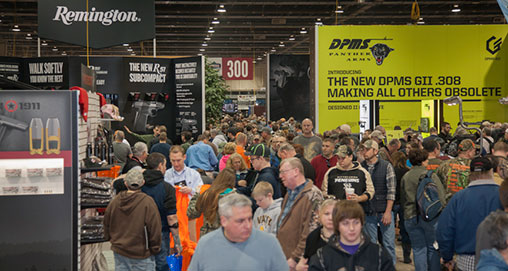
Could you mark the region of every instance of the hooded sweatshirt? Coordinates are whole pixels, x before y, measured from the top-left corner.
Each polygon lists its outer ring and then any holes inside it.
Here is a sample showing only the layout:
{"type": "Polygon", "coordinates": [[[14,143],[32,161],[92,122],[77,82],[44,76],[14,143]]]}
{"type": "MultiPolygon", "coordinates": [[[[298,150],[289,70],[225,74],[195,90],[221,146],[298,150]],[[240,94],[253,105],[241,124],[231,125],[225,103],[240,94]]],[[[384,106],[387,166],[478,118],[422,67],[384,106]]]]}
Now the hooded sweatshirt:
{"type": "Polygon", "coordinates": [[[281,206],[283,198],[279,198],[274,200],[268,208],[264,209],[260,207],[257,208],[254,214],[253,219],[254,228],[256,228],[267,233],[272,233],[275,237],[277,226],[277,221],[279,216],[281,212],[281,206]]]}
{"type": "Polygon", "coordinates": [[[111,241],[111,249],[115,252],[123,256],[134,259],[144,259],[154,255],[158,254],[161,248],[161,219],[156,205],[154,201],[151,197],[140,191],[135,192],[127,191],[122,191],[111,201],[106,210],[104,218],[104,232],[105,240],[111,241]]]}
{"type": "Polygon", "coordinates": [[[354,188],[354,193],[359,196],[366,194],[369,200],[373,197],[375,192],[371,177],[367,170],[366,170],[357,162],[353,162],[352,167],[348,169],[344,169],[340,167],[339,163],[334,167],[330,168],[325,174],[321,189],[325,195],[333,195],[337,199],[346,199],[345,188],[349,187],[354,188]]]}
{"type": "Polygon", "coordinates": [[[309,271],[334,270],[373,270],[390,271],[395,270],[391,258],[386,249],[377,244],[370,242],[368,238],[362,237],[362,240],[358,249],[354,254],[350,254],[340,246],[337,235],[333,235],[330,239],[327,245],[319,249],[317,253],[312,256],[309,262],[309,271]]]}
{"type": "Polygon", "coordinates": [[[148,169],[143,172],[143,176],[145,180],[145,184],[142,188],[142,191],[151,197],[155,202],[158,208],[159,214],[161,218],[162,227],[162,231],[165,232],[170,231],[167,216],[176,214],[177,209],[176,206],[176,202],[175,188],[171,185],[164,181],[164,176],[161,171],[154,169],[148,169]]]}

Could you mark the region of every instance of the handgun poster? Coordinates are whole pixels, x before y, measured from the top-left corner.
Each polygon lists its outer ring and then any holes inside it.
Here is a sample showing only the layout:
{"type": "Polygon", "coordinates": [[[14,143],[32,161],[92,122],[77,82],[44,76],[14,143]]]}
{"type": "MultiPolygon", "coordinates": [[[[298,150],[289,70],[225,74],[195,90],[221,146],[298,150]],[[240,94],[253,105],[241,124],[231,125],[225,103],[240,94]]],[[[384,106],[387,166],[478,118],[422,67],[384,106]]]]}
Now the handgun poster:
{"type": "MultiPolygon", "coordinates": [[[[71,115],[65,108],[70,108],[71,91],[1,91],[0,96],[0,196],[48,195],[55,194],[63,194],[65,182],[64,168],[72,166],[71,155],[71,115]]],[[[68,175],[68,183],[70,183],[70,175],[68,175]]]]}
{"type": "Polygon", "coordinates": [[[62,90],[51,91],[41,90],[1,90],[0,95],[0,212],[4,218],[0,224],[0,237],[0,270],[76,270],[78,253],[78,96],[76,91],[62,90]]]}

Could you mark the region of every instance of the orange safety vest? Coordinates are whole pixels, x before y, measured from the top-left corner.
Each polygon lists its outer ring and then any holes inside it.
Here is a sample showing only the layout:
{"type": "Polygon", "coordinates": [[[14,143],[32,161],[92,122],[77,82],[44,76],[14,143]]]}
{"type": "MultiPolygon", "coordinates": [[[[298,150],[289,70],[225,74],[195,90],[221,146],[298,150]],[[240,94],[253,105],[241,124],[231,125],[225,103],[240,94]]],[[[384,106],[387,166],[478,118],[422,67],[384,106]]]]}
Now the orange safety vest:
{"type": "MultiPolygon", "coordinates": [[[[182,271],[186,271],[190,263],[193,254],[197,245],[196,243],[190,240],[189,235],[187,211],[189,204],[189,199],[188,195],[180,192],[180,187],[176,186],[176,192],[175,192],[177,203],[177,213],[179,228],[179,232],[182,248],[182,271]]],[[[196,226],[196,236],[199,241],[199,235],[200,229],[203,224],[203,214],[201,217],[197,219],[196,226]]],[[[200,194],[207,190],[211,185],[203,185],[200,190],[200,194]]],[[[173,239],[171,236],[170,241],[170,247],[174,247],[173,239]]]]}

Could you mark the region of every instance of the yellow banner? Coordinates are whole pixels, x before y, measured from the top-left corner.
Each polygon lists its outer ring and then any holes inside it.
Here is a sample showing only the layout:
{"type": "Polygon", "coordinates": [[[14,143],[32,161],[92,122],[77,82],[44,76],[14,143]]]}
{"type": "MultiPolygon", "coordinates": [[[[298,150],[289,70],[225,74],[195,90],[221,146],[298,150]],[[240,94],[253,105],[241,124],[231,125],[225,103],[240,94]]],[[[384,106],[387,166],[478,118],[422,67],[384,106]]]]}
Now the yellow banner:
{"type": "MultiPolygon", "coordinates": [[[[462,26],[325,26],[317,27],[317,39],[316,46],[318,62],[317,66],[319,126],[320,130],[336,125],[338,111],[334,107],[340,101],[373,100],[429,100],[442,99],[452,96],[459,96],[463,99],[476,99],[496,101],[500,98],[507,96],[507,46],[504,42],[508,32],[508,25],[464,25],[462,26]],[[333,120],[334,124],[328,124],[333,120]]],[[[506,121],[506,116],[502,116],[502,121],[506,121]]]]}

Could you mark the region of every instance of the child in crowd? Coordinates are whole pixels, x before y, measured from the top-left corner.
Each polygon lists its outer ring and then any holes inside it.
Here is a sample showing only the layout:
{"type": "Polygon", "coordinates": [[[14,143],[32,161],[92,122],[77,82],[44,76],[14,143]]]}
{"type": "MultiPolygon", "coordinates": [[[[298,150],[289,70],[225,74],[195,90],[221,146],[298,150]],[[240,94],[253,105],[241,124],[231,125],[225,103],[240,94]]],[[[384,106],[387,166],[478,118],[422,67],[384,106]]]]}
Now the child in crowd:
{"type": "Polygon", "coordinates": [[[257,205],[259,206],[256,210],[253,217],[253,226],[258,229],[267,233],[276,234],[276,223],[280,214],[281,210],[281,205],[283,198],[279,198],[273,201],[273,189],[271,184],[263,181],[256,184],[251,194],[257,205]]]}

